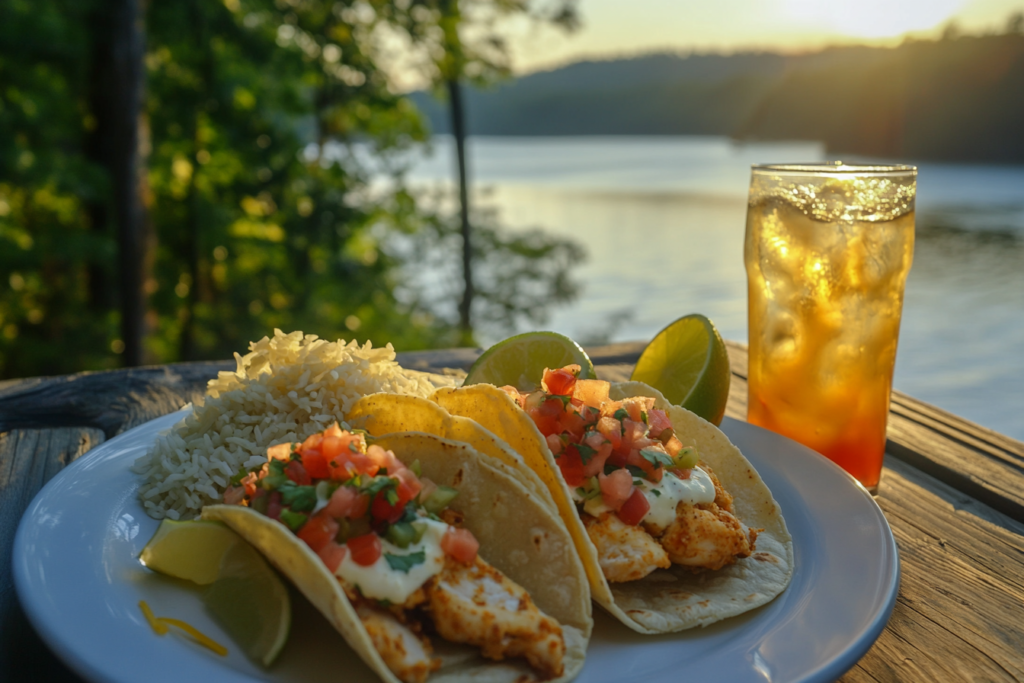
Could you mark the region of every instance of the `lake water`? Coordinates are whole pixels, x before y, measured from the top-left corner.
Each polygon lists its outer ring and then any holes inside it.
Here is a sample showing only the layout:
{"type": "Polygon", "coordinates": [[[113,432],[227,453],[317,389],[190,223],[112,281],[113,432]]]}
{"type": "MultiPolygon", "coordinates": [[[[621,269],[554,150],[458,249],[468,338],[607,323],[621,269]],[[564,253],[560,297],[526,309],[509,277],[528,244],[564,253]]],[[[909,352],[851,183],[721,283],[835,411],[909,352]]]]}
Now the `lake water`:
{"type": "MultiPolygon", "coordinates": [[[[583,288],[573,305],[552,309],[547,327],[586,343],[647,340],[675,318],[694,311],[708,315],[726,338],[747,341],[746,284],[743,256],[746,197],[751,163],[823,160],[824,149],[812,143],[735,144],[724,138],[474,138],[469,141],[470,171],[479,202],[495,207],[509,229],[542,227],[552,234],[570,236],[586,246],[588,258],[575,274],[583,288]]],[[[897,389],[1015,438],[1024,440],[1024,185],[1024,168],[923,163],[919,165],[916,251],[907,287],[894,383],[897,389]]],[[[451,140],[442,137],[435,140],[434,153],[413,165],[411,180],[426,185],[446,182],[455,175],[451,140]]]]}

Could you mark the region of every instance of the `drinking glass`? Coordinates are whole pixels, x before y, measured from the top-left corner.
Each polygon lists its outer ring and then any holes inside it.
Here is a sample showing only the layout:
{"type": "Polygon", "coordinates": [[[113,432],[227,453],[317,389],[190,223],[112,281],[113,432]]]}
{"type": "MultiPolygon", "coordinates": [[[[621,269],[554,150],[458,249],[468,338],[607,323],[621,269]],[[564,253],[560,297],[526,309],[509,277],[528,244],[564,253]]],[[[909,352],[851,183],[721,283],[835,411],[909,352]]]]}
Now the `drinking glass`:
{"type": "Polygon", "coordinates": [[[833,460],[875,494],[878,486],[886,443],[886,429],[905,281],[912,263],[917,169],[913,167],[833,164],[761,165],[752,167],[745,240],[745,263],[748,276],[749,368],[748,421],[794,439],[833,460]]]}

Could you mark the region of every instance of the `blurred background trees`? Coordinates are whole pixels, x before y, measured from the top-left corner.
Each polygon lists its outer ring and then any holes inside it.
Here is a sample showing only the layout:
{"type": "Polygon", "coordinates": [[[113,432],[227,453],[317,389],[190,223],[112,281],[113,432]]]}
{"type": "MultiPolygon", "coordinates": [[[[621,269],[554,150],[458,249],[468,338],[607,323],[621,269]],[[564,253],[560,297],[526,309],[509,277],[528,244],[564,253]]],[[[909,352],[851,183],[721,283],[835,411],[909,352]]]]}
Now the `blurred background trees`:
{"type": "MultiPolygon", "coordinates": [[[[448,238],[463,225],[448,201],[425,202],[404,182],[408,153],[429,138],[417,108],[390,84],[388,69],[398,50],[431,78],[492,77],[478,66],[449,73],[436,70],[459,31],[479,32],[495,47],[493,27],[449,12],[449,2],[281,0],[178,0],[144,6],[145,83],[141,110],[134,117],[110,89],[109,76],[132,53],[122,37],[112,35],[111,5],[138,6],[137,0],[9,0],[0,9],[0,378],[116,367],[132,347],[124,332],[126,291],[117,255],[130,254],[145,297],[144,360],[156,362],[226,357],[277,327],[306,330],[327,338],[360,338],[412,350],[473,339],[460,320],[452,288],[435,288],[429,296],[408,283],[423,250],[448,263],[462,261],[448,238]],[[126,120],[138,122],[135,156],[143,171],[134,180],[117,174],[112,140],[124,139],[126,120]],[[132,234],[141,239],[139,252],[124,249],[125,198],[115,190],[134,185],[139,208],[132,234]]],[[[508,329],[518,318],[541,318],[546,306],[572,297],[572,244],[536,233],[511,236],[488,216],[475,258],[503,266],[483,277],[485,294],[473,308],[474,322],[508,329]]],[[[531,11],[525,1],[490,0],[476,3],[488,20],[531,11]]]]}

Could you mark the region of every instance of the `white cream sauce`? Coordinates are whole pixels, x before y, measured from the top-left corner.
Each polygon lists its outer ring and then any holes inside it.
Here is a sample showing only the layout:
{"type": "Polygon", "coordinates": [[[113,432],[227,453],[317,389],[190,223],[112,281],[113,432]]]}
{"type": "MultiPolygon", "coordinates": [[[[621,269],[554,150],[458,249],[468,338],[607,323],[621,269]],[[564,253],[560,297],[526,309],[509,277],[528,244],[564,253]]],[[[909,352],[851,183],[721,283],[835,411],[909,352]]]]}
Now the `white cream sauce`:
{"type": "MultiPolygon", "coordinates": [[[[690,478],[681,479],[669,472],[665,472],[660,483],[656,483],[640,478],[634,478],[634,482],[646,497],[650,505],[650,509],[641,521],[665,528],[675,520],[677,503],[684,502],[693,505],[700,503],[709,503],[715,500],[715,492],[714,485],[709,475],[698,466],[691,470],[690,478]]],[[[583,511],[595,517],[611,510],[604,502],[601,496],[585,500],[577,489],[573,487],[572,492],[573,501],[584,504],[583,511]]]]}
{"type": "Polygon", "coordinates": [[[636,479],[641,483],[638,487],[644,494],[650,504],[650,508],[642,522],[654,524],[659,527],[667,527],[675,520],[677,503],[684,502],[691,505],[714,502],[715,496],[714,485],[709,475],[698,466],[691,470],[690,478],[681,479],[669,472],[665,472],[660,482],[654,483],[644,479],[636,479]]]}
{"type": "Polygon", "coordinates": [[[441,540],[449,526],[443,522],[424,518],[414,522],[427,527],[420,541],[402,549],[381,538],[382,554],[373,565],[361,566],[353,561],[351,553],[347,553],[335,573],[340,578],[348,584],[357,586],[364,596],[397,604],[402,603],[431,577],[439,573],[444,565],[444,553],[441,547],[441,540]],[[384,554],[398,555],[409,555],[423,550],[425,557],[424,562],[411,567],[408,572],[391,568],[384,554]]]}

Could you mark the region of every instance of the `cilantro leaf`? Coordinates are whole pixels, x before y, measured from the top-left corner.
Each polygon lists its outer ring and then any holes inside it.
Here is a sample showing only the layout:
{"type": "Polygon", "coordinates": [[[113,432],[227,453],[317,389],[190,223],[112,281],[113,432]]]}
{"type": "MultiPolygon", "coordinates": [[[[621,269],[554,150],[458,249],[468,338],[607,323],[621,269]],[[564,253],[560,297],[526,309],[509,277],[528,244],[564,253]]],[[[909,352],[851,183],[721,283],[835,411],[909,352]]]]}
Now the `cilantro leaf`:
{"type": "Polygon", "coordinates": [[[651,493],[657,497],[660,497],[661,495],[661,491],[657,489],[651,489],[651,493]]]}
{"type": "Polygon", "coordinates": [[[421,550],[416,552],[405,555],[399,555],[388,553],[384,553],[384,557],[391,569],[408,573],[412,567],[425,563],[425,550],[421,550]]]}
{"type": "Polygon", "coordinates": [[[583,443],[575,445],[584,465],[587,465],[590,460],[597,451],[593,448],[583,443]]]}
{"type": "Polygon", "coordinates": [[[230,484],[233,486],[237,486],[242,482],[240,481],[248,475],[248,471],[242,466],[238,471],[230,480],[230,484]]]}
{"type": "Polygon", "coordinates": [[[641,411],[641,419],[644,424],[649,424],[648,417],[648,415],[646,411],[641,411]]]}
{"type": "Polygon", "coordinates": [[[619,408],[613,415],[613,417],[621,422],[629,417],[629,414],[627,410],[623,408],[619,408]]]}
{"type": "Polygon", "coordinates": [[[671,467],[675,465],[671,457],[666,452],[648,448],[640,450],[639,454],[656,468],[663,467],[671,467]]]}
{"type": "Polygon", "coordinates": [[[390,488],[392,489],[397,486],[397,480],[391,478],[386,476],[377,476],[370,479],[364,484],[363,492],[371,496],[390,488]]]}
{"type": "Polygon", "coordinates": [[[630,472],[631,475],[635,477],[646,478],[646,472],[640,468],[636,466],[632,465],[626,465],[626,469],[630,472]]]}
{"type": "Polygon", "coordinates": [[[316,490],[315,486],[298,486],[291,482],[287,482],[292,486],[285,485],[280,488],[282,496],[282,503],[290,507],[292,510],[301,512],[312,511],[315,506],[317,501],[316,490]]]}

